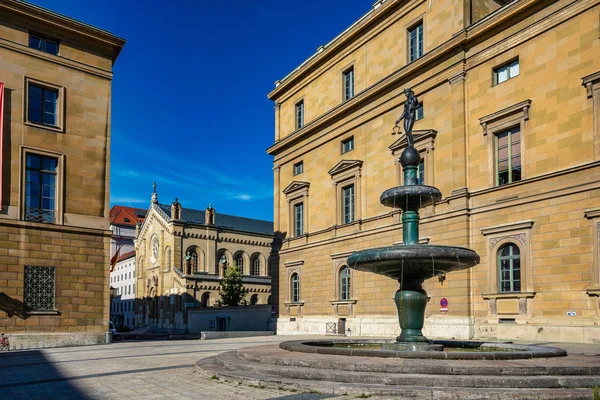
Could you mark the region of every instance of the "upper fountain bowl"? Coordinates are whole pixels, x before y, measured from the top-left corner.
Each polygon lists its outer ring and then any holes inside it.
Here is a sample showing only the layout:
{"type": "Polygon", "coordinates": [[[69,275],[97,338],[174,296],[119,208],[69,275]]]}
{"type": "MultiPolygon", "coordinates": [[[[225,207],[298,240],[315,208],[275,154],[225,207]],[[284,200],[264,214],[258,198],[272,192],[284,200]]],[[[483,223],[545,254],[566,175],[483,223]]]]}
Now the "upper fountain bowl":
{"type": "Polygon", "coordinates": [[[427,279],[441,274],[473,267],[481,261],[479,255],[472,250],[463,247],[434,245],[395,245],[386,247],[359,251],[352,254],[347,261],[350,267],[357,270],[377,273],[397,280],[404,279],[427,279]]]}
{"type": "Polygon", "coordinates": [[[407,210],[416,210],[420,208],[428,206],[437,202],[442,198],[441,192],[435,187],[423,185],[414,185],[412,186],[400,186],[386,190],[382,194],[380,198],[381,205],[382,204],[389,207],[400,208],[404,211],[407,210]]]}

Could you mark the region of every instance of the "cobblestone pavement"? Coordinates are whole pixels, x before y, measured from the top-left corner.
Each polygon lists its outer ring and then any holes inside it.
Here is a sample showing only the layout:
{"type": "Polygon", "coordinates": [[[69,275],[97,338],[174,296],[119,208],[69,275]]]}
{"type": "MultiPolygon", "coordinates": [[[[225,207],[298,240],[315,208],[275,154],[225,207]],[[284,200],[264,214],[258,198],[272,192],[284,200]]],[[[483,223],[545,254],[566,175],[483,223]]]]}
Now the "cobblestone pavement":
{"type": "Polygon", "coordinates": [[[315,400],[329,398],[333,396],[310,393],[303,394],[241,385],[237,386],[202,378],[193,372],[193,365],[199,359],[242,347],[279,342],[294,337],[275,336],[238,339],[166,341],[119,342],[110,345],[4,352],[0,352],[0,399],[57,399],[118,399],[122,400],[143,399],[245,399],[315,400]]]}
{"type": "MultiPolygon", "coordinates": [[[[169,341],[119,342],[110,345],[48,349],[28,351],[0,352],[0,400],[41,399],[117,399],[121,400],[148,399],[222,399],[232,400],[243,399],[315,400],[333,398],[338,396],[314,393],[299,393],[224,383],[203,378],[193,372],[193,366],[198,359],[243,347],[268,344],[301,338],[290,336],[273,336],[238,339],[169,341]]],[[[600,354],[600,345],[553,343],[543,343],[567,349],[572,354],[600,354]]],[[[341,396],[340,399],[353,399],[348,396],[341,396]]],[[[373,395],[370,400],[382,399],[373,395]]]]}

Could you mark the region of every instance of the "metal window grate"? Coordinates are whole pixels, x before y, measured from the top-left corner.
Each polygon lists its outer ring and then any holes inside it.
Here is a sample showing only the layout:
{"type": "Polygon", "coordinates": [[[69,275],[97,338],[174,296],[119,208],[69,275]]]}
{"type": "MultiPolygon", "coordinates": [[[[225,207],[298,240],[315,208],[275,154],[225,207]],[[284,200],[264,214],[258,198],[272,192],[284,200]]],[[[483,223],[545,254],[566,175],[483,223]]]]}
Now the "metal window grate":
{"type": "Polygon", "coordinates": [[[28,309],[38,311],[49,311],[55,309],[55,267],[44,267],[26,266],[24,270],[24,303],[28,309]]]}
{"type": "Polygon", "coordinates": [[[337,323],[326,323],[326,334],[337,334],[337,323]]]}

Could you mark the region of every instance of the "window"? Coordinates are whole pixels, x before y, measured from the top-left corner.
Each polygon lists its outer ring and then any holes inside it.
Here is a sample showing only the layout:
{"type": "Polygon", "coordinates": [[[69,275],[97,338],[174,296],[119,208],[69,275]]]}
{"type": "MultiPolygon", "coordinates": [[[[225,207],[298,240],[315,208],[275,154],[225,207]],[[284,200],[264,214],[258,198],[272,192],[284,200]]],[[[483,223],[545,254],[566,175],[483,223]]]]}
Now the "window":
{"type": "Polygon", "coordinates": [[[250,301],[250,305],[256,305],[258,302],[258,296],[257,294],[253,294],[251,297],[250,301]]]}
{"type": "Polygon", "coordinates": [[[56,55],[58,54],[59,44],[58,40],[51,39],[43,37],[39,35],[34,34],[30,34],[29,39],[29,47],[51,54],[56,55]]]}
{"type": "Polygon", "coordinates": [[[259,276],[260,274],[260,259],[258,256],[254,258],[252,265],[252,275],[259,276]]]}
{"type": "Polygon", "coordinates": [[[167,247],[166,251],[165,252],[164,269],[165,271],[169,271],[171,269],[172,263],[172,253],[170,247],[167,247]]]}
{"type": "Polygon", "coordinates": [[[343,75],[344,87],[344,91],[343,95],[344,101],[346,101],[350,99],[354,96],[354,71],[353,67],[344,72],[343,75]]]}
{"type": "Polygon", "coordinates": [[[25,219],[29,221],[34,221],[51,223],[55,223],[57,171],[58,161],[55,157],[50,157],[29,153],[26,156],[26,200],[25,219]]]}
{"type": "Polygon", "coordinates": [[[343,222],[344,224],[354,222],[354,185],[350,185],[342,189],[342,202],[343,222]]]}
{"type": "Polygon", "coordinates": [[[500,276],[499,283],[499,292],[520,292],[521,290],[520,250],[518,246],[512,243],[508,243],[500,248],[498,251],[498,267],[500,276]]]}
{"type": "Polygon", "coordinates": [[[353,136],[349,138],[342,141],[341,144],[342,148],[341,153],[343,154],[348,152],[354,149],[354,140],[353,136]]]}
{"type": "Polygon", "coordinates": [[[28,83],[27,114],[27,120],[33,123],[58,127],[58,102],[59,92],[57,89],[44,87],[33,83],[28,83]]]}
{"type": "Polygon", "coordinates": [[[244,258],[242,253],[235,258],[235,263],[239,271],[243,274],[244,268],[244,258]]]}
{"type": "Polygon", "coordinates": [[[198,271],[198,254],[196,250],[195,249],[190,252],[191,260],[191,272],[198,271]]]}
{"type": "Polygon", "coordinates": [[[423,157],[418,164],[417,175],[417,185],[422,185],[424,184],[425,176],[425,165],[423,157]]]}
{"type": "Polygon", "coordinates": [[[295,236],[299,236],[303,235],[304,231],[304,226],[303,209],[304,211],[303,203],[299,203],[295,205],[294,206],[294,225],[295,229],[294,230],[295,236]]]}
{"type": "Polygon", "coordinates": [[[295,104],[295,113],[296,125],[296,129],[301,129],[304,125],[304,102],[303,100],[295,104]]]}
{"type": "Polygon", "coordinates": [[[297,162],[299,163],[294,164],[293,169],[293,174],[294,176],[303,173],[303,161],[297,162]]]}
{"type": "Polygon", "coordinates": [[[128,288],[128,294],[131,294],[131,285],[129,285],[128,288]]]}
{"type": "Polygon", "coordinates": [[[499,84],[503,82],[513,78],[519,75],[519,60],[517,59],[498,67],[494,68],[494,84],[499,84]]]}
{"type": "Polygon", "coordinates": [[[26,307],[32,311],[55,311],[55,267],[45,267],[25,266],[24,271],[24,286],[23,301],[26,307]]]}
{"type": "Polygon", "coordinates": [[[295,303],[299,302],[299,277],[297,273],[293,273],[291,277],[291,303],[295,303]]]}
{"type": "Polygon", "coordinates": [[[423,23],[419,22],[418,24],[408,30],[409,42],[409,62],[413,62],[419,58],[423,55],[423,23]]]}
{"type": "Polygon", "coordinates": [[[423,104],[421,101],[418,105],[418,107],[415,111],[415,120],[417,121],[423,119],[424,115],[423,110],[423,104]]]}
{"type": "Polygon", "coordinates": [[[350,300],[350,270],[348,266],[344,266],[339,273],[339,283],[340,287],[339,300],[350,300]]]}
{"type": "Polygon", "coordinates": [[[519,126],[517,127],[506,131],[495,134],[496,175],[496,185],[499,186],[515,182],[521,180],[521,138],[519,126]]]}

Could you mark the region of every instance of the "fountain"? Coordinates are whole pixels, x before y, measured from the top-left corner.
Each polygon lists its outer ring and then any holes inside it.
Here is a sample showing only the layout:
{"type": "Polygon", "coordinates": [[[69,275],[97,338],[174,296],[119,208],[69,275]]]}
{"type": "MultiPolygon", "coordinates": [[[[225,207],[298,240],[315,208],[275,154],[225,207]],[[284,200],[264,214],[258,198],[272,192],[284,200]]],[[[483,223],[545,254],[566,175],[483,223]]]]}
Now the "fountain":
{"type": "Polygon", "coordinates": [[[395,133],[401,119],[405,120],[404,124],[408,145],[401,155],[400,160],[403,169],[404,185],[384,191],[380,199],[382,204],[389,207],[399,207],[402,211],[402,226],[403,244],[355,252],[348,259],[348,265],[353,269],[381,274],[397,280],[400,286],[395,296],[395,303],[398,310],[401,333],[396,340],[396,344],[383,344],[383,350],[442,350],[442,345],[430,343],[422,333],[424,318],[428,297],[422,286],[424,280],[450,272],[473,267],[481,260],[474,251],[462,247],[419,244],[419,209],[435,203],[441,199],[441,192],[435,187],[417,184],[418,165],[420,161],[420,155],[413,145],[412,128],[414,121],[415,108],[418,102],[411,89],[403,91],[407,96],[404,112],[396,122],[395,133]]]}

